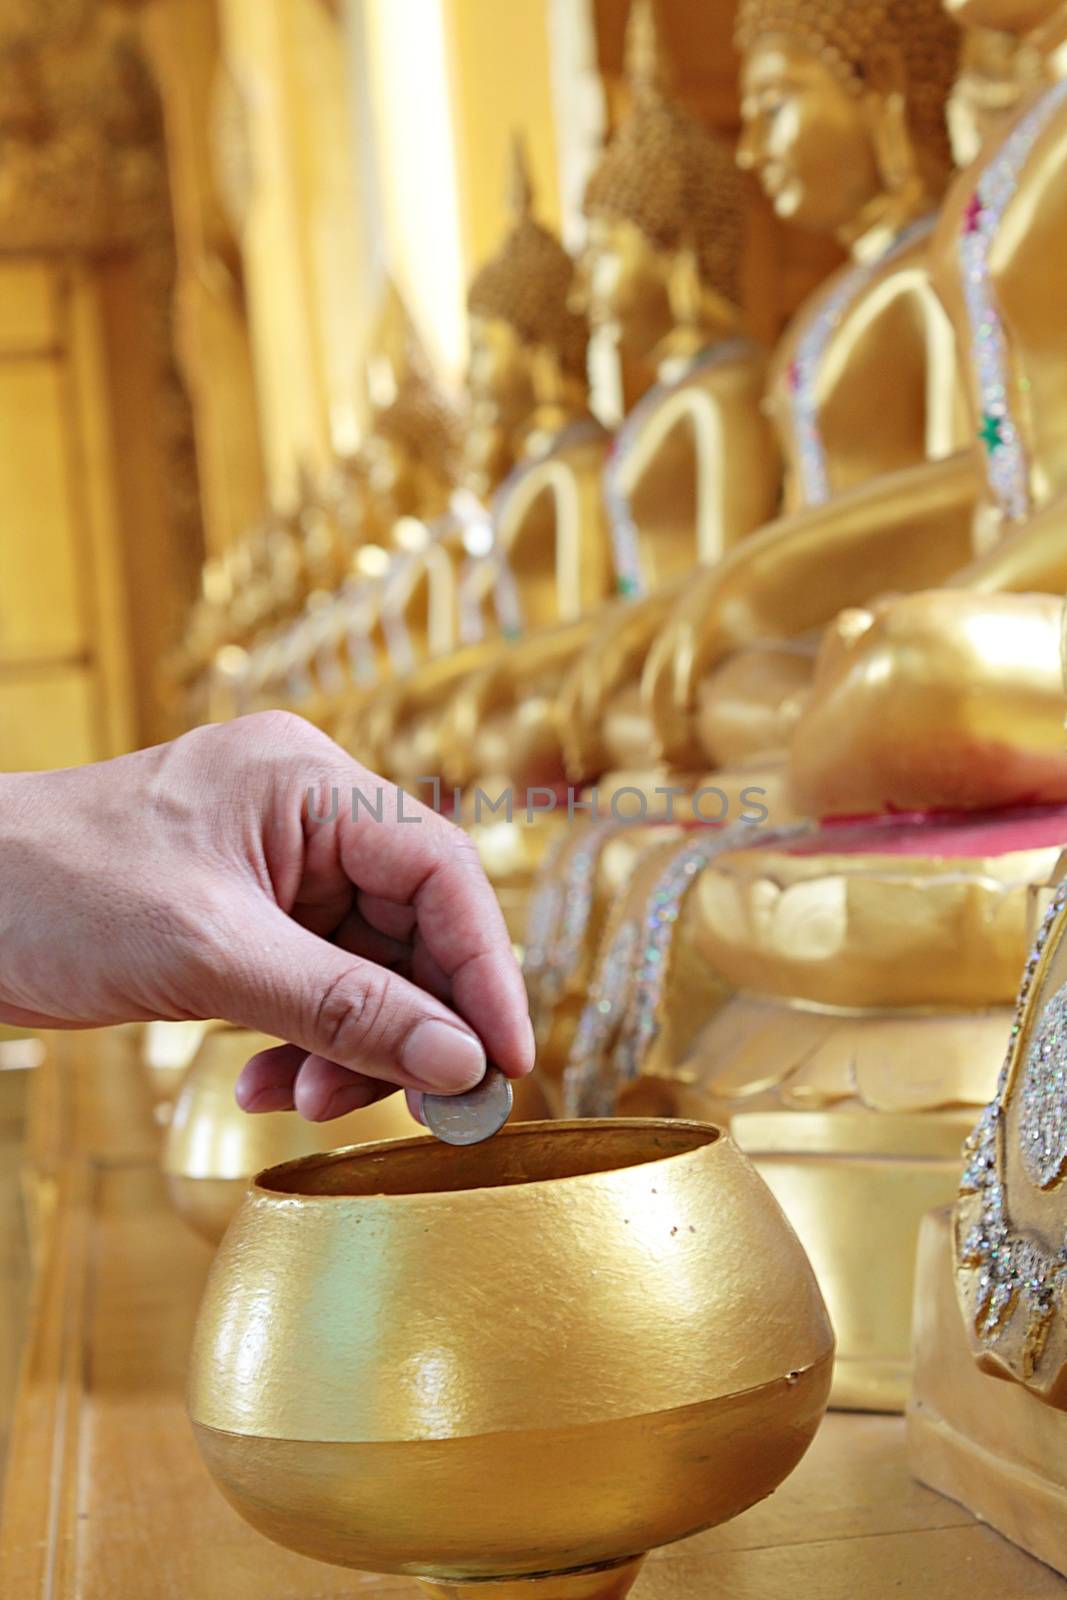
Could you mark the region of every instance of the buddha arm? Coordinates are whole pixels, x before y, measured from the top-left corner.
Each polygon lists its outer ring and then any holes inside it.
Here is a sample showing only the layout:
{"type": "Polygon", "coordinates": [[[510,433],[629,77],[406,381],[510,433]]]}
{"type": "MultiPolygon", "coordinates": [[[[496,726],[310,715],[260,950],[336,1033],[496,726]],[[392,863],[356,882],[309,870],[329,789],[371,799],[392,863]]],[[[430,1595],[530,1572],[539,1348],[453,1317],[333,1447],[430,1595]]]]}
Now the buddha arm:
{"type": "Polygon", "coordinates": [[[479,727],[494,712],[512,707],[519,691],[550,673],[561,673],[572,663],[589,640],[598,619],[595,613],[570,624],[529,637],[516,644],[504,645],[496,657],[462,683],[449,708],[447,726],[449,781],[458,784],[468,783],[476,776],[476,746],[479,727]]]}
{"type": "Polygon", "coordinates": [[[703,524],[702,496],[707,493],[715,507],[715,537],[709,542],[704,537],[704,526],[698,527],[698,560],[707,562],[765,525],[781,508],[783,464],[777,436],[761,404],[767,383],[767,360],[751,358],[726,367],[715,383],[713,394],[716,423],[714,432],[718,448],[714,459],[703,463],[698,498],[698,524],[703,524]]]}
{"type": "Polygon", "coordinates": [[[650,652],[641,684],[663,757],[679,764],[700,761],[692,724],[700,681],[732,651],[757,641],[795,637],[823,625],[841,610],[881,594],[936,586],[972,555],[972,518],[980,483],[973,456],[969,452],[902,470],[840,495],[826,505],[779,520],[749,538],[698,579],[680,602],[650,652]]]}
{"type": "Polygon", "coordinates": [[[987,593],[1002,592],[1044,592],[1062,594],[1067,587],[1067,499],[1060,498],[1030,518],[1025,525],[1004,536],[995,547],[954,575],[949,586],[987,593]]]}
{"type": "Polygon", "coordinates": [[[349,748],[357,758],[369,764],[375,761],[388,766],[388,745],[407,720],[433,710],[447,700],[467,676],[484,668],[490,660],[507,647],[502,640],[493,638],[425,662],[404,678],[385,682],[374,689],[369,709],[364,709],[360,723],[354,726],[369,742],[366,754],[349,743],[349,748]]]}
{"type": "Polygon", "coordinates": [[[603,718],[612,696],[627,683],[636,681],[651,644],[694,575],[690,573],[675,579],[639,601],[607,608],[595,633],[568,674],[560,695],[561,733],[568,772],[575,779],[597,775],[607,760],[602,733],[603,718]]]}

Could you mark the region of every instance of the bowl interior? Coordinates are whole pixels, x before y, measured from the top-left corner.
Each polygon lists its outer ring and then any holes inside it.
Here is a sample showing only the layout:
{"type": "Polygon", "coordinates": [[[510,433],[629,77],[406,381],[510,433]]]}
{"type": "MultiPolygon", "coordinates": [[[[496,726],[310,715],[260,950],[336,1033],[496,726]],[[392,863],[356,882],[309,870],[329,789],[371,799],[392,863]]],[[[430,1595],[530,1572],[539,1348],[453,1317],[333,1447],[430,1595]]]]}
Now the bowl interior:
{"type": "Polygon", "coordinates": [[[466,1147],[449,1146],[429,1137],[337,1151],[283,1164],[259,1174],[257,1187],[270,1193],[310,1196],[364,1196],[429,1194],[530,1184],[629,1168],[685,1154],[715,1142],[720,1136],[718,1128],[672,1121],[623,1119],[607,1122],[521,1124],[508,1128],[482,1144],[466,1147]]]}

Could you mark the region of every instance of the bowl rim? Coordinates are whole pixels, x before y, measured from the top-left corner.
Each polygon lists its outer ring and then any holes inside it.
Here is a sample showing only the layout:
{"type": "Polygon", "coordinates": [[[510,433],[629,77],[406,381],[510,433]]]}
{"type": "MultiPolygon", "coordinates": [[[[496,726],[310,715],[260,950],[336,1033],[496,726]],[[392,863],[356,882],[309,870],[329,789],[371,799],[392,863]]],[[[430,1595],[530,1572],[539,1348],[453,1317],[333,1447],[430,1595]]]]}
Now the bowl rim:
{"type": "Polygon", "coordinates": [[[353,1156],[443,1144],[428,1132],[342,1146],[334,1150],[311,1153],[263,1168],[248,1180],[246,1196],[279,1203],[298,1201],[309,1203],[338,1202],[375,1204],[448,1200],[454,1202],[466,1196],[482,1196],[507,1190],[528,1193],[556,1184],[567,1184],[689,1160],[726,1145],[736,1149],[727,1129],[718,1124],[694,1119],[663,1117],[547,1119],[506,1124],[493,1138],[514,1138],[537,1132],[568,1130],[610,1131],[639,1130],[689,1131],[703,1136],[700,1141],[687,1148],[624,1165],[516,1183],[474,1185],[455,1190],[427,1188],[396,1194],[380,1191],[362,1194],[320,1193],[275,1188],[266,1181],[274,1174],[297,1168],[324,1165],[353,1156]]]}

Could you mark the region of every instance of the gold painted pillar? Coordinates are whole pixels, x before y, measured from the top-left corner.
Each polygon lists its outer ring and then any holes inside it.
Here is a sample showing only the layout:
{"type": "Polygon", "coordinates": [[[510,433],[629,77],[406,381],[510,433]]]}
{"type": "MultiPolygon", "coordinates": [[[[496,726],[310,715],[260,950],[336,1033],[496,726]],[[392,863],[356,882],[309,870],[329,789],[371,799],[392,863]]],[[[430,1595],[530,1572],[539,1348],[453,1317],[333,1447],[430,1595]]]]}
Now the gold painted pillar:
{"type": "Polygon", "coordinates": [[[262,514],[265,494],[258,407],[247,326],[244,274],[236,233],[227,210],[227,194],[244,192],[246,163],[239,121],[234,125],[229,81],[222,64],[216,0],[149,0],[143,11],[142,33],[163,106],[168,168],[179,272],[174,297],[175,338],[184,379],[192,401],[207,553],[215,557],[249,529],[262,514]]]}
{"type": "Polygon", "coordinates": [[[230,204],[237,213],[248,293],[249,319],[269,497],[275,504],[293,504],[297,497],[300,466],[325,467],[335,441],[342,446],[352,444],[362,332],[348,288],[362,268],[363,254],[355,218],[346,53],[338,15],[324,0],[219,0],[229,99],[225,137],[233,147],[229,160],[241,153],[247,175],[243,194],[235,185],[230,204]]]}
{"type": "Polygon", "coordinates": [[[514,131],[524,133],[545,220],[555,226],[559,220],[558,156],[554,121],[550,0],[345,0],[361,161],[371,170],[363,187],[370,229],[377,235],[378,251],[364,253],[371,270],[388,271],[404,297],[440,371],[459,381],[466,357],[466,285],[479,264],[492,252],[507,224],[506,163],[514,131]]]}
{"type": "Polygon", "coordinates": [[[22,261],[0,260],[0,506],[0,570],[0,768],[7,770],[69,765],[114,754],[133,743],[132,693],[115,479],[111,464],[115,443],[109,420],[100,297],[90,268],[74,263],[32,255],[22,261]]]}
{"type": "Polygon", "coordinates": [[[135,8],[117,1],[31,7],[0,0],[0,399],[0,572],[0,766],[10,768],[61,765],[103,757],[171,732],[157,693],[157,665],[181,628],[203,554],[191,420],[169,339],[174,247],[158,101],[140,47],[135,8]]]}
{"type": "Polygon", "coordinates": [[[469,274],[495,250],[508,225],[506,163],[514,131],[521,131],[542,220],[557,232],[560,225],[559,166],[553,100],[550,0],[444,0],[444,14],[451,59],[457,168],[464,249],[469,274]]]}

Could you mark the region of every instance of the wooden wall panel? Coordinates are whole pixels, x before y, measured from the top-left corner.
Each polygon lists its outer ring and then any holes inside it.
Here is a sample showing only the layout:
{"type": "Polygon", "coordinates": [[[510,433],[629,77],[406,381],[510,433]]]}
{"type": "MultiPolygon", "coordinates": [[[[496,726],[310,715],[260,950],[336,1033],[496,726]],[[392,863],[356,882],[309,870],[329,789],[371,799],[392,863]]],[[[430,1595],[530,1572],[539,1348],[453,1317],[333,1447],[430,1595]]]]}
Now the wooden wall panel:
{"type": "Polygon", "coordinates": [[[0,667],[0,765],[6,770],[40,770],[88,763],[109,752],[100,724],[100,708],[95,679],[88,661],[83,664],[50,664],[35,668],[24,668],[9,674],[0,667]]]}
{"type": "MultiPolygon", "coordinates": [[[[67,447],[65,355],[6,357],[0,352],[0,434],[5,444],[0,456],[0,509],[3,579],[0,589],[0,660],[6,663],[77,654],[87,645],[79,582],[78,542],[75,516],[76,488],[72,482],[67,447]]],[[[0,269],[0,300],[5,293],[0,269]]]]}
{"type": "MultiPolygon", "coordinates": [[[[118,446],[112,427],[113,409],[100,343],[101,279],[98,269],[42,256],[0,262],[0,435],[5,441],[0,468],[0,769],[25,769],[67,765],[107,757],[129,747],[134,738],[126,583],[118,522],[117,451],[129,472],[145,450],[144,403],[128,417],[127,435],[118,446]]],[[[146,558],[157,559],[158,544],[150,518],[139,525],[146,558]]],[[[158,473],[147,494],[159,499],[158,473]]]]}

